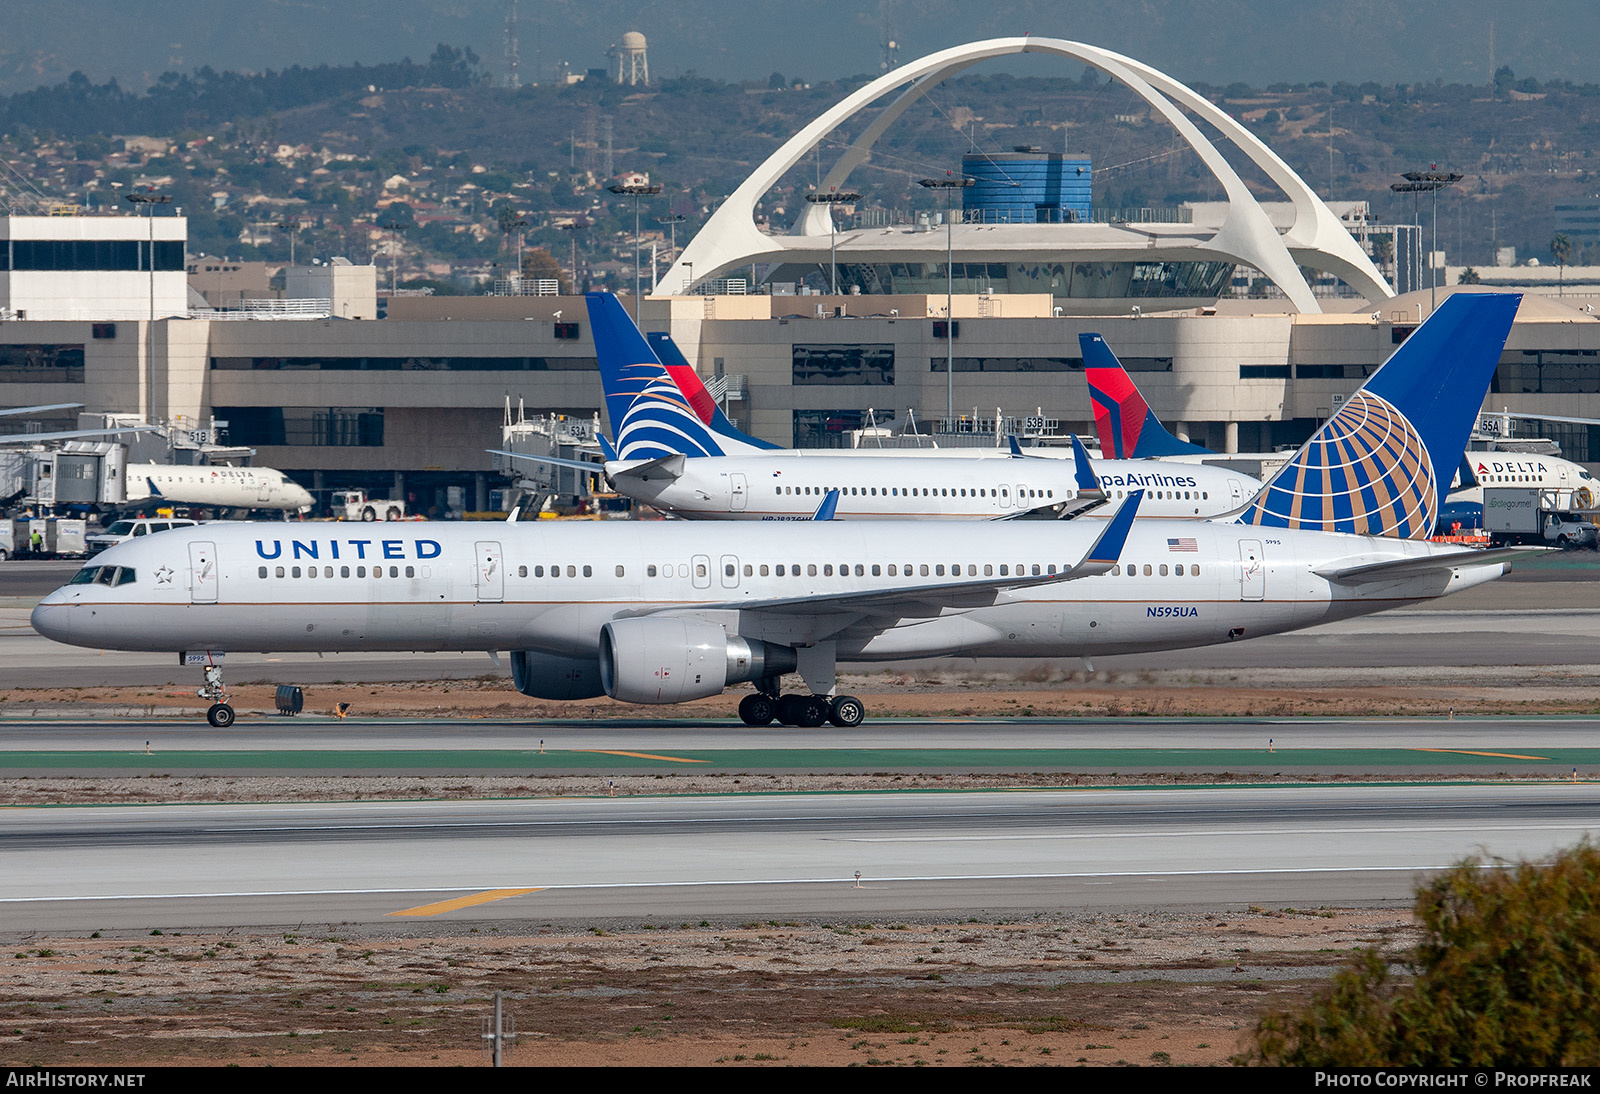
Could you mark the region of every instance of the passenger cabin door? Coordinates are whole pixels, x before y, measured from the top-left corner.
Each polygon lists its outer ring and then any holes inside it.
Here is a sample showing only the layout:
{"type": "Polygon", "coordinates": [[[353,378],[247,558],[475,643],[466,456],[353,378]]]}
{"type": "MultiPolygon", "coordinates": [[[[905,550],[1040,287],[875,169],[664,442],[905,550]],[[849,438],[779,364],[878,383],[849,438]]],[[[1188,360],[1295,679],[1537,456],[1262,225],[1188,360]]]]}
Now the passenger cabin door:
{"type": "Polygon", "coordinates": [[[257,488],[257,500],[262,503],[271,502],[273,494],[273,486],[265,475],[255,476],[257,488]]]}
{"type": "Polygon", "coordinates": [[[731,511],[736,512],[741,512],[745,510],[747,502],[747,484],[745,474],[730,474],[730,493],[731,511]]]}
{"type": "Polygon", "coordinates": [[[1255,540],[1243,540],[1239,542],[1240,560],[1240,599],[1244,601],[1260,601],[1264,599],[1266,570],[1261,541],[1255,540]]]}
{"type": "Polygon", "coordinates": [[[191,602],[195,604],[213,604],[218,602],[218,569],[215,545],[211,542],[198,541],[189,543],[191,602]]]}
{"type": "Polygon", "coordinates": [[[476,574],[477,598],[479,602],[502,602],[504,595],[504,567],[500,542],[494,541],[477,541],[476,546],[476,574]]]}

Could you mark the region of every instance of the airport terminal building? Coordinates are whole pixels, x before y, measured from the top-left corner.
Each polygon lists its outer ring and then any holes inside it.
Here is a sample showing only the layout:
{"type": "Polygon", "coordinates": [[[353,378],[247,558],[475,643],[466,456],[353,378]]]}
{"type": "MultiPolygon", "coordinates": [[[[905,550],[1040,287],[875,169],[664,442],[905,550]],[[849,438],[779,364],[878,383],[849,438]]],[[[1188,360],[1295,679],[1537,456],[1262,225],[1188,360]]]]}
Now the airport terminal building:
{"type": "MultiPolygon", "coordinates": [[[[1260,451],[1302,442],[1431,311],[1429,289],[1396,296],[1344,220],[1247,131],[1171,78],[1116,54],[1047,39],[1005,39],[936,53],[871,83],[796,135],[727,199],[638,309],[643,328],[668,331],[744,429],[785,446],[836,447],[867,422],[944,433],[947,445],[996,427],[1058,438],[1093,430],[1077,336],[1100,332],[1174,431],[1219,451],[1260,451]],[[932,82],[984,55],[1052,51],[1101,68],[1140,92],[1215,172],[1231,200],[1146,222],[1098,217],[1089,199],[1087,158],[1022,149],[998,166],[963,165],[964,177],[999,170],[1027,184],[929,194],[930,215],[911,224],[836,227],[834,201],[814,201],[786,234],[756,226],[752,203],[847,116],[905,87],[823,178],[819,192],[839,194],[878,132],[932,82]],[[1285,201],[1262,205],[1188,118],[1191,112],[1219,129],[1284,192],[1285,201]],[[1255,270],[1281,291],[1268,300],[1229,297],[1232,275],[1255,270]],[[728,278],[753,266],[766,273],[758,292],[728,294],[728,278]],[[1349,294],[1336,300],[1317,293],[1317,279],[1337,279],[1349,294]],[[820,273],[838,292],[807,295],[800,286],[820,273]]],[[[7,250],[0,318],[0,406],[80,402],[89,410],[200,424],[225,420],[228,440],[319,491],[359,487],[436,512],[452,487],[464,510],[487,510],[504,479],[493,460],[507,403],[589,419],[603,408],[584,300],[549,296],[393,297],[381,319],[373,268],[336,263],[288,271],[289,299],[216,309],[180,290],[183,217],[0,217],[7,250]]],[[[1485,410],[1600,418],[1600,324],[1583,295],[1524,299],[1485,410]]],[[[1571,459],[1600,463],[1600,429],[1556,424],[1544,429],[1571,459]]]]}

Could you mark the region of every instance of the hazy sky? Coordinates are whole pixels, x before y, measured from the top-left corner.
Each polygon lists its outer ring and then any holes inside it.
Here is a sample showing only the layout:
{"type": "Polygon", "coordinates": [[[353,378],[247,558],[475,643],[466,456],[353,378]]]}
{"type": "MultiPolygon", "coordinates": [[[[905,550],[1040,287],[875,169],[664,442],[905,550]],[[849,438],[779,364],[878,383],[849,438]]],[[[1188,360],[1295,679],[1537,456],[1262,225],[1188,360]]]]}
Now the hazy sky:
{"type": "MultiPolygon", "coordinates": [[[[1492,32],[1494,64],[1512,66],[1518,75],[1600,82],[1600,1],[1581,0],[1244,0],[963,0],[882,0],[826,4],[760,0],[518,0],[520,69],[526,82],[563,59],[579,70],[605,66],[605,49],[629,29],[646,34],[653,77],[676,76],[691,70],[719,79],[765,79],[774,71],[812,81],[878,71],[884,25],[891,26],[903,60],[965,41],[1030,32],[1106,46],[1147,61],[1183,80],[1215,83],[1338,80],[1489,82],[1492,32]]],[[[472,47],[497,75],[503,70],[505,0],[127,0],[5,0],[6,32],[0,40],[0,93],[31,88],[81,70],[97,83],[114,76],[129,89],[141,88],[167,70],[267,68],[425,58],[439,42],[472,47]]],[[[1007,63],[1014,72],[1077,74],[1071,66],[1024,60],[1007,63]]]]}

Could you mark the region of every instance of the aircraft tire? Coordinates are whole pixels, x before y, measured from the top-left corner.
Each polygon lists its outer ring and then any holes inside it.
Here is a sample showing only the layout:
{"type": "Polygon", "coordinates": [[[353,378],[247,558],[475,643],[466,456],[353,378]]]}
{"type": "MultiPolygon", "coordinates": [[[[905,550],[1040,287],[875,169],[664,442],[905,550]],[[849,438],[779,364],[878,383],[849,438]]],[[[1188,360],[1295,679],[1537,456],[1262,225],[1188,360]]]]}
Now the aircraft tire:
{"type": "Polygon", "coordinates": [[[776,700],[776,719],[781,725],[794,726],[802,724],[803,706],[807,701],[807,697],[799,695],[783,695],[776,700]]]}
{"type": "Polygon", "coordinates": [[[768,696],[761,694],[752,694],[744,697],[740,702],[738,708],[739,715],[744,724],[754,727],[770,725],[776,717],[776,702],[768,696]]]}
{"type": "Polygon", "coordinates": [[[806,728],[819,728],[829,720],[831,709],[831,702],[823,697],[811,696],[801,698],[797,711],[798,715],[796,725],[806,728]]]}
{"type": "Polygon", "coordinates": [[[228,728],[235,722],[235,713],[232,707],[225,703],[217,703],[210,707],[207,713],[207,719],[210,725],[217,728],[228,728]]]}
{"type": "Polygon", "coordinates": [[[365,506],[361,512],[361,520],[364,522],[374,522],[376,519],[376,511],[370,506],[365,506]]]}
{"type": "Polygon", "coordinates": [[[836,727],[849,728],[860,725],[865,715],[864,705],[856,696],[837,696],[831,701],[828,721],[836,727]]]}

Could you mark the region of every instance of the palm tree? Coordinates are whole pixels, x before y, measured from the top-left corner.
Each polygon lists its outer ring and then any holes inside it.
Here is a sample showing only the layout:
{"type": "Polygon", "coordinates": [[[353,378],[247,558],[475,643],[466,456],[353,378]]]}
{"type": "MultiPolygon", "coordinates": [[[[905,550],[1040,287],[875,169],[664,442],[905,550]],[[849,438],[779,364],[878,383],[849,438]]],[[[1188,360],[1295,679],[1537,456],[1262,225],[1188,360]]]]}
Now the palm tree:
{"type": "Polygon", "coordinates": [[[1550,249],[1552,255],[1558,263],[1558,296],[1564,295],[1564,268],[1571,260],[1574,248],[1570,239],[1564,233],[1559,233],[1551,240],[1550,249]]]}

